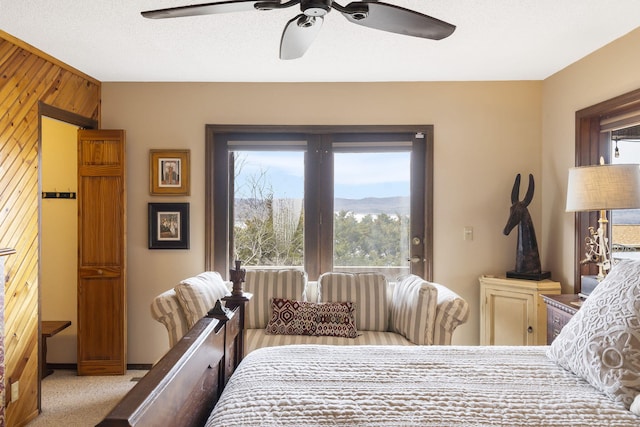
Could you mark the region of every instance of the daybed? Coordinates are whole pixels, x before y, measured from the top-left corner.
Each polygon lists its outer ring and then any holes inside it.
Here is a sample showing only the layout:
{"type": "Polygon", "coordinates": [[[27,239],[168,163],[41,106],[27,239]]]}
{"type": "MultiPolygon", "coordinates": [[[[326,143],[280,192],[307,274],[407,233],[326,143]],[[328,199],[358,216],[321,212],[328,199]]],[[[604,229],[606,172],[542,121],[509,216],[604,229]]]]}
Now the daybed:
{"type": "Polygon", "coordinates": [[[623,261],[614,267],[583,304],[550,346],[527,347],[419,346],[285,346],[265,348],[252,352],[238,365],[206,423],[207,411],[218,398],[219,389],[212,389],[204,379],[212,366],[218,366],[210,348],[195,343],[209,340],[212,328],[201,328],[204,318],[123,399],[101,425],[250,426],[475,426],[639,426],[640,420],[640,261],[623,261]],[[174,396],[166,390],[178,382],[181,388],[179,407],[165,408],[174,396]],[[198,419],[181,417],[182,403],[191,404],[190,410],[199,414],[198,419]]]}
{"type": "MultiPolygon", "coordinates": [[[[246,354],[258,348],[291,344],[372,345],[416,345],[450,344],[454,330],[468,319],[469,309],[467,302],[445,286],[425,281],[416,275],[407,275],[395,283],[389,283],[381,273],[325,273],[315,282],[308,281],[304,271],[293,269],[246,271],[244,290],[253,296],[247,304],[244,321],[246,354]],[[316,324],[308,325],[304,323],[309,310],[346,310],[346,302],[352,303],[353,324],[350,329],[334,324],[319,330],[316,324]]],[[[230,286],[215,272],[206,272],[197,276],[183,280],[176,287],[157,296],[151,304],[152,317],[166,327],[171,348],[196,323],[217,300],[229,293],[230,286]]]]}

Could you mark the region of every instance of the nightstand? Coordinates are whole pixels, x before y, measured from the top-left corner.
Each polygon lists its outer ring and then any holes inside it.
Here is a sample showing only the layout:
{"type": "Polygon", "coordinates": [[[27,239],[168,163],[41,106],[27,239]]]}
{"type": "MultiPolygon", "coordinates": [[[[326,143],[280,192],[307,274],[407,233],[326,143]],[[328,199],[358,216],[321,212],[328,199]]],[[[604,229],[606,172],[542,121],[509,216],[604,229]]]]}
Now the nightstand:
{"type": "Polygon", "coordinates": [[[579,309],[583,301],[577,294],[561,294],[559,295],[542,295],[542,297],[547,306],[547,344],[550,345],[560,332],[562,329],[579,309]]]}
{"type": "Polygon", "coordinates": [[[545,345],[547,340],[546,333],[546,305],[540,295],[561,294],[561,283],[547,279],[540,281],[508,278],[484,275],[479,278],[480,286],[480,345],[545,345]]]}

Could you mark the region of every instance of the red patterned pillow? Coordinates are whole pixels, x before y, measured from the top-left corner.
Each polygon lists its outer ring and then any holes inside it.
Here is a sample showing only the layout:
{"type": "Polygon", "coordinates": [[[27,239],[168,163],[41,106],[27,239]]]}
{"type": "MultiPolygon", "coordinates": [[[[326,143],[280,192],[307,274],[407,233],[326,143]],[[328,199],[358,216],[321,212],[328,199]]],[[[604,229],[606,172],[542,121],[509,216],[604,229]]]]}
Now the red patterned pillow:
{"type": "Polygon", "coordinates": [[[281,298],[272,298],[272,313],[271,318],[266,327],[266,333],[277,335],[315,335],[317,319],[316,304],[300,301],[292,300],[281,298]]]}
{"type": "Polygon", "coordinates": [[[328,303],[321,303],[317,304],[317,319],[316,336],[331,336],[351,338],[357,338],[357,332],[354,315],[355,309],[353,302],[332,302],[328,303]]]}
{"type": "Polygon", "coordinates": [[[266,327],[266,333],[276,335],[297,335],[330,336],[353,338],[357,338],[357,332],[354,313],[356,308],[352,302],[313,303],[282,298],[273,298],[271,318],[266,327]]]}

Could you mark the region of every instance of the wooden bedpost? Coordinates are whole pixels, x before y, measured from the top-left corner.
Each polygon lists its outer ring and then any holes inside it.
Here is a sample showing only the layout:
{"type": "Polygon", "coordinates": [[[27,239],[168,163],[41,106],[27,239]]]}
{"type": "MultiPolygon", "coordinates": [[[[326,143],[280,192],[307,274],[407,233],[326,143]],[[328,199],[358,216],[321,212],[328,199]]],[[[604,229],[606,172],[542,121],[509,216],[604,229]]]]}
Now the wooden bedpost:
{"type": "Polygon", "coordinates": [[[236,259],[235,264],[235,270],[230,270],[230,277],[233,284],[232,291],[232,295],[237,296],[241,296],[243,293],[243,286],[242,284],[245,280],[246,270],[241,268],[241,261],[236,259]]]}
{"type": "Polygon", "coordinates": [[[245,293],[243,290],[243,283],[245,280],[246,270],[241,268],[241,260],[235,260],[235,269],[230,269],[229,271],[231,280],[233,284],[231,295],[221,299],[225,302],[227,308],[232,310],[238,308],[240,324],[239,339],[235,340],[235,349],[234,353],[235,357],[234,363],[236,367],[244,357],[244,335],[245,307],[252,297],[252,293],[245,293]]]}

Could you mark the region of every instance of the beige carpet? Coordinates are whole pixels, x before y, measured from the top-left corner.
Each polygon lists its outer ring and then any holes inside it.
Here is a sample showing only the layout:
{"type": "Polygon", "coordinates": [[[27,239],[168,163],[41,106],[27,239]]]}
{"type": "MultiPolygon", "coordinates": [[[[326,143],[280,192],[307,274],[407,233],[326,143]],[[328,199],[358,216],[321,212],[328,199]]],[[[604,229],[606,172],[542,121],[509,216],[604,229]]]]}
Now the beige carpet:
{"type": "Polygon", "coordinates": [[[49,426],[54,427],[82,427],[95,426],[130,389],[136,384],[135,380],[145,375],[147,371],[130,370],[123,376],[77,376],[76,372],[71,370],[56,370],[53,374],[45,378],[42,382],[42,413],[26,426],[31,427],[49,426]]]}

